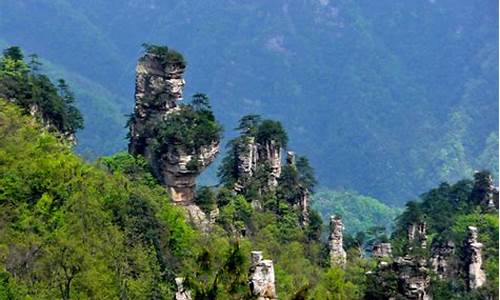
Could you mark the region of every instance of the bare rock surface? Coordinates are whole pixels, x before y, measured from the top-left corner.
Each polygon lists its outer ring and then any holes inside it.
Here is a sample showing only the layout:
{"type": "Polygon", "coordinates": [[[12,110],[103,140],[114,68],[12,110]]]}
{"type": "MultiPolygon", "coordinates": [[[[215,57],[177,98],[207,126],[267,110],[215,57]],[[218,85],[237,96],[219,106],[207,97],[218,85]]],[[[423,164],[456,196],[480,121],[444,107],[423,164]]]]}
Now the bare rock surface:
{"type": "Polygon", "coordinates": [[[275,286],[275,279],[273,261],[271,260],[264,260],[263,256],[261,251],[252,251],[251,256],[251,264],[249,272],[249,284],[252,295],[258,300],[276,300],[277,298],[275,286]]]}

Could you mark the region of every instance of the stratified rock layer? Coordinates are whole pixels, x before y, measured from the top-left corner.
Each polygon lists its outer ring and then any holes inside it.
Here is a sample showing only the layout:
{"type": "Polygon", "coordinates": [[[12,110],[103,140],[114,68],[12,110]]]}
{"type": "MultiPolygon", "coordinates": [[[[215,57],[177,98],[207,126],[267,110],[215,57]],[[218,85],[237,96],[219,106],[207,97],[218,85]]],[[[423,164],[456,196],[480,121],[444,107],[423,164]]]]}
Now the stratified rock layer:
{"type": "Polygon", "coordinates": [[[480,287],[484,285],[486,281],[486,277],[485,273],[482,268],[482,260],[481,251],[483,244],[477,241],[477,228],[469,225],[468,230],[468,235],[467,239],[465,243],[465,262],[468,288],[472,290],[480,287]]]}
{"type": "Polygon", "coordinates": [[[272,260],[263,260],[263,256],[261,251],[252,251],[251,256],[251,264],[249,272],[249,284],[252,295],[258,300],[273,300],[277,299],[275,284],[274,268],[272,260]]]}
{"type": "Polygon", "coordinates": [[[337,265],[344,266],[346,263],[346,256],[347,258],[346,252],[343,247],[343,229],[342,218],[335,216],[331,216],[330,221],[330,234],[328,243],[330,256],[330,260],[332,265],[337,265]]]}

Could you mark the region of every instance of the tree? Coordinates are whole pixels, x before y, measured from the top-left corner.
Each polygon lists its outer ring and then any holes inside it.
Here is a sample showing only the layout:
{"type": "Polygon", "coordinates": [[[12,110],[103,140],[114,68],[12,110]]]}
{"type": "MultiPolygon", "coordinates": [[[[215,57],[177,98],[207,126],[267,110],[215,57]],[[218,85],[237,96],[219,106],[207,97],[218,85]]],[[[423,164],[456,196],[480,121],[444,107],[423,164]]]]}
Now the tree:
{"type": "Polygon", "coordinates": [[[31,54],[28,56],[30,59],[28,63],[29,68],[32,74],[38,74],[42,65],[43,65],[39,60],[39,58],[37,54],[31,54]]]}
{"type": "Polygon", "coordinates": [[[253,136],[256,134],[256,130],[259,125],[261,121],[261,116],[259,115],[254,114],[250,115],[246,115],[242,117],[239,121],[239,126],[235,129],[238,130],[244,135],[248,135],[253,136]]]}
{"type": "Polygon", "coordinates": [[[17,61],[22,61],[24,60],[24,56],[20,47],[16,46],[11,46],[13,47],[6,48],[3,52],[3,56],[6,58],[11,59],[17,61]]]}
{"type": "Polygon", "coordinates": [[[256,141],[260,144],[264,145],[273,141],[283,148],[286,148],[288,141],[288,137],[286,132],[282,126],[281,122],[277,121],[269,120],[264,120],[259,124],[257,131],[256,141]]]}
{"type": "Polygon", "coordinates": [[[203,93],[197,93],[192,96],[192,98],[191,105],[195,111],[212,111],[211,107],[209,103],[209,99],[207,95],[203,93]]]}

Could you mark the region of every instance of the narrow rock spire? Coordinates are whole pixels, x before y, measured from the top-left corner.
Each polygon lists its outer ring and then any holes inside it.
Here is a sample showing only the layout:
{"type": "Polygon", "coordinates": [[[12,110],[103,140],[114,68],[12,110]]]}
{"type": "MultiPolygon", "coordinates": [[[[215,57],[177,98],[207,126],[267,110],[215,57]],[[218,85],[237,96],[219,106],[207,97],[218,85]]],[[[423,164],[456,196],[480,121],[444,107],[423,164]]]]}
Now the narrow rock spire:
{"type": "Polygon", "coordinates": [[[465,242],[465,258],[467,281],[467,285],[470,290],[476,289],[484,285],[486,281],[486,277],[485,273],[482,268],[482,260],[481,251],[483,244],[477,241],[477,228],[473,226],[468,226],[468,234],[467,238],[465,242]]]}
{"type": "Polygon", "coordinates": [[[330,221],[330,233],[329,240],[330,260],[332,265],[345,266],[346,262],[346,252],[343,247],[343,230],[344,228],[342,223],[342,219],[338,216],[331,216],[330,221]]]}

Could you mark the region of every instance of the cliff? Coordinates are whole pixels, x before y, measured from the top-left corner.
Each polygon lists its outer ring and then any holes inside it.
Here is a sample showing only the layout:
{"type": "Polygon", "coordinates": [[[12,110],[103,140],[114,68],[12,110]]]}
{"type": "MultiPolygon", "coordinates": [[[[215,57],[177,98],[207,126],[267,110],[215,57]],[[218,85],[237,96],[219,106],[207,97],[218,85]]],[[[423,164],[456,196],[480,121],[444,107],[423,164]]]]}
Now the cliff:
{"type": "MultiPolygon", "coordinates": [[[[155,176],[167,189],[174,202],[188,204],[194,199],[196,184],[196,178],[206,167],[212,163],[219,151],[220,131],[207,103],[197,103],[198,107],[178,104],[182,99],[185,82],[183,77],[186,64],[180,54],[165,47],[150,46],[146,50],[146,54],[139,59],[136,70],[135,104],[134,113],[129,122],[130,134],[129,153],[142,155],[148,160],[155,176]],[[208,136],[196,136],[207,127],[213,130],[213,134],[208,136]]],[[[201,100],[208,101],[203,94],[197,94],[201,100]]]]}

